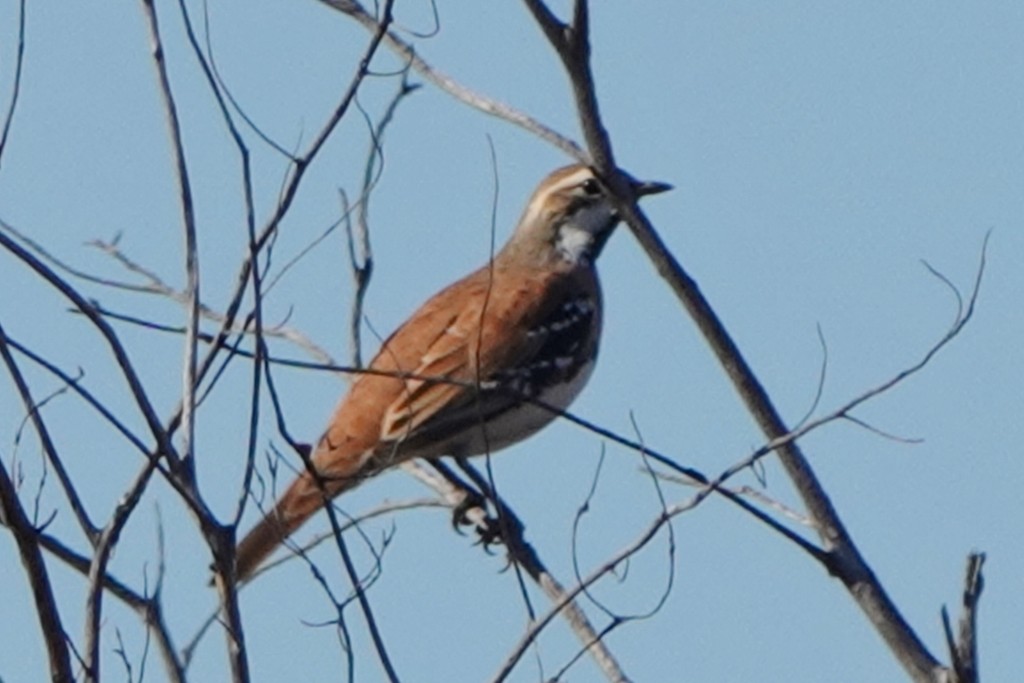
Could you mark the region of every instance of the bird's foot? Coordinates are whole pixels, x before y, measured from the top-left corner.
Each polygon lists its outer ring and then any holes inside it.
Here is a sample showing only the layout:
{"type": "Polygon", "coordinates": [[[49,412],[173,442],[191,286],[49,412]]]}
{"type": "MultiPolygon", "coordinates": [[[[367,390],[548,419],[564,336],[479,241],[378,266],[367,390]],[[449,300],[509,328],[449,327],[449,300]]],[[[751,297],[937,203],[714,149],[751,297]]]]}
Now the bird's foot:
{"type": "Polygon", "coordinates": [[[503,541],[499,520],[489,514],[487,500],[481,493],[466,488],[464,497],[460,503],[453,507],[452,514],[452,525],[455,530],[463,534],[461,527],[470,526],[474,528],[478,537],[478,543],[488,550],[493,545],[501,545],[503,541]]]}

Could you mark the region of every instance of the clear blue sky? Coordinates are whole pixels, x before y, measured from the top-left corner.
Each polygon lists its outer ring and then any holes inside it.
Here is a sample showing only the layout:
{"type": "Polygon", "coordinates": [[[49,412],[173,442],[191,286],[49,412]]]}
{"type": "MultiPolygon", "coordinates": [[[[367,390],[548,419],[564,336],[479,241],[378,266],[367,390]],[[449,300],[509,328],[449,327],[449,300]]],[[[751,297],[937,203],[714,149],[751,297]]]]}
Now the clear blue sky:
{"type": "MultiPolygon", "coordinates": [[[[1013,681],[1024,630],[1024,427],[1024,191],[1024,6],[1017,2],[913,2],[593,3],[593,58],[602,110],[620,162],[636,175],[670,181],[677,190],[646,202],[647,213],[707,295],[788,421],[795,424],[812,405],[822,361],[817,325],[828,346],[822,413],[912,365],[946,330],[957,308],[949,290],[920,265],[923,259],[964,290],[972,284],[985,234],[993,231],[976,319],[921,374],[856,413],[879,429],[920,443],[891,441],[846,422],[810,435],[802,444],[867,558],[931,651],[946,662],[938,610],[958,607],[966,552],[988,552],[980,627],[981,669],[986,681],[1013,681]]],[[[179,287],[182,282],[181,236],[167,142],[139,7],[126,3],[30,3],[22,98],[0,172],[0,216],[82,270],[122,278],[116,263],[82,244],[121,235],[122,249],[179,287]]],[[[901,681],[903,673],[841,586],[786,541],[720,501],[712,500],[676,521],[675,587],[659,615],[616,630],[608,642],[635,681],[901,681]]],[[[493,185],[488,136],[493,139],[500,182],[496,226],[502,240],[538,179],[568,160],[551,147],[428,86],[404,102],[387,137],[384,175],[370,211],[377,268],[366,309],[374,328],[385,335],[427,295],[487,259],[493,185]]],[[[624,229],[601,257],[608,318],[599,367],[574,412],[629,435],[632,413],[647,444],[711,475],[746,456],[762,439],[686,315],[624,229]]],[[[449,528],[447,513],[426,509],[365,525],[371,539],[395,532],[371,600],[399,672],[406,681],[486,681],[516,641],[527,619],[512,573],[449,528]]],[[[301,148],[318,130],[367,40],[364,30],[313,1],[235,0],[210,4],[212,40],[221,74],[249,115],[284,147],[301,148]]],[[[492,460],[499,486],[527,523],[527,535],[563,582],[572,581],[571,525],[605,447],[602,480],[577,542],[584,570],[635,538],[658,509],[637,457],[569,424],[558,425],[492,460]]],[[[437,36],[413,39],[425,58],[466,85],[519,108],[565,134],[578,138],[572,103],[558,62],[519,3],[442,3],[437,36]]],[[[205,301],[223,307],[245,248],[237,162],[182,38],[175,2],[159,3],[197,201],[205,301]]],[[[333,617],[306,569],[293,562],[243,592],[243,607],[255,681],[338,680],[343,659],[333,629],[307,626],[333,617]]],[[[130,525],[112,566],[118,576],[140,589],[155,563],[157,519],[163,519],[170,571],[165,585],[171,629],[182,645],[216,602],[206,582],[209,556],[184,507],[158,482],[130,525]]],[[[41,350],[122,411],[131,410],[119,377],[94,332],[11,258],[0,253],[0,320],[11,335],[41,350]]],[[[268,301],[270,320],[287,321],[345,359],[350,284],[337,234],[294,269],[268,301]]],[[[58,443],[94,517],[104,520],[141,460],[72,397],[64,394],[45,408],[58,443]]],[[[279,266],[326,228],[338,215],[338,186],[355,193],[366,143],[365,124],[354,112],[316,163],[275,248],[279,266]]],[[[200,413],[198,451],[201,484],[218,512],[233,509],[245,454],[247,370],[239,363],[200,413]]],[[[45,679],[46,666],[22,570],[9,535],[0,535],[0,678],[11,683],[45,679]]],[[[314,440],[343,387],[329,375],[283,370],[276,375],[293,435],[314,440]]],[[[595,594],[618,613],[644,613],[664,591],[668,562],[663,537],[595,594]]],[[[180,340],[119,326],[162,411],[171,411],[179,385],[180,340]]],[[[36,439],[18,435],[24,411],[5,380],[0,389],[0,458],[23,466],[27,499],[43,475],[36,439]]],[[[577,644],[558,623],[517,670],[515,681],[534,681],[558,671],[577,644]]],[[[119,628],[135,663],[143,650],[136,619],[109,598],[105,624],[105,680],[125,679],[112,651],[119,628]]],[[[405,475],[393,472],[345,499],[351,513],[426,492],[405,475]]],[[[173,324],[183,312],[164,301],[82,285],[109,306],[173,324]]],[[[260,218],[271,210],[286,164],[252,137],[260,218]]],[[[10,95],[17,2],[0,1],[0,105],[10,95]]],[[[67,627],[81,639],[82,580],[51,561],[67,627]]],[[[226,672],[221,635],[214,632],[198,651],[193,680],[222,680],[226,672]]],[[[61,510],[51,529],[84,548],[49,472],[41,511],[61,510]]],[[[359,681],[383,680],[356,612],[351,610],[359,681]]],[[[397,3],[402,25],[426,33],[432,24],[426,3],[397,3]]],[[[367,83],[360,101],[378,113],[396,81],[381,77],[367,83]]],[[[799,506],[777,465],[766,465],[766,495],[799,506]]],[[[39,396],[60,388],[53,378],[31,371],[39,396]]],[[[600,680],[586,659],[566,679],[600,680]]],[[[160,664],[151,653],[145,680],[161,680],[160,664]]],[[[397,62],[384,54],[373,67],[390,72],[397,62]]],[[[690,494],[667,485],[672,502],[690,494]]]]}

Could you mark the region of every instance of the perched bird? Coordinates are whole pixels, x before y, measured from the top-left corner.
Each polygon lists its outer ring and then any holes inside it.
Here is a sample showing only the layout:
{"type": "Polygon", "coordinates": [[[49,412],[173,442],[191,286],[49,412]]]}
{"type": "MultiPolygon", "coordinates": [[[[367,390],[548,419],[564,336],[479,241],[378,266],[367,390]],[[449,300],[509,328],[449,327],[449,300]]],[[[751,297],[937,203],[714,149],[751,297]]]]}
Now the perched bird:
{"type": "MultiPolygon", "coordinates": [[[[309,458],[317,476],[307,470],[297,477],[266,516],[238,544],[235,578],[245,582],[276,547],[332,498],[388,468],[412,458],[461,457],[493,452],[529,437],[557,417],[547,406],[564,410],[579,393],[591,374],[597,354],[602,315],[601,295],[594,262],[619,219],[603,181],[588,166],[574,165],[556,170],[538,185],[509,241],[487,264],[433,296],[385,341],[365,374],[360,374],[335,411],[309,458]]],[[[671,189],[666,183],[629,181],[637,198],[671,189]]]]}

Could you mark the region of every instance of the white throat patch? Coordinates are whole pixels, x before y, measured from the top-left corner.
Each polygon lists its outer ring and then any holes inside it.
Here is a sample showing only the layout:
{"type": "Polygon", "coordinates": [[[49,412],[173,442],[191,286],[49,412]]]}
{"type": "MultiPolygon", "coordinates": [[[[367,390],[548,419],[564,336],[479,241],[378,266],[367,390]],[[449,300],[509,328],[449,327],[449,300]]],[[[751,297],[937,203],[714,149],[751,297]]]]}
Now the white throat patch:
{"type": "Polygon", "coordinates": [[[556,247],[560,254],[568,261],[574,264],[589,260],[594,237],[589,231],[568,222],[559,229],[556,247]]]}
{"type": "Polygon", "coordinates": [[[603,240],[618,220],[606,202],[601,201],[579,208],[572,217],[560,226],[557,238],[556,247],[566,260],[575,263],[588,260],[592,257],[595,241],[603,240]]]}

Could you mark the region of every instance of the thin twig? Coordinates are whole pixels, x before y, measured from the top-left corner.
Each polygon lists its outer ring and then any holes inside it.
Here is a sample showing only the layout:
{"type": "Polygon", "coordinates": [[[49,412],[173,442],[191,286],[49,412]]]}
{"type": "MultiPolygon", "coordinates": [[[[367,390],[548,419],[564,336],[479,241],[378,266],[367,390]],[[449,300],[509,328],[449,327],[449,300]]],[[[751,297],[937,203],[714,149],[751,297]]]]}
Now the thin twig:
{"type": "Polygon", "coordinates": [[[182,133],[175,98],[171,88],[154,0],[141,0],[148,29],[153,61],[169,134],[182,218],[182,228],[184,240],[186,286],[184,291],[187,309],[184,348],[182,386],[182,456],[183,474],[190,482],[194,477],[193,447],[195,435],[194,424],[194,414],[196,406],[198,334],[200,315],[200,273],[195,216],[191,185],[182,138],[182,133]]]}
{"type": "MultiPolygon", "coordinates": [[[[370,140],[355,221],[346,219],[347,246],[354,287],[353,300],[349,318],[351,363],[359,368],[363,365],[361,351],[361,327],[365,299],[373,273],[373,254],[370,240],[369,219],[369,210],[372,191],[383,172],[383,136],[399,105],[405,98],[417,89],[417,85],[408,83],[407,71],[403,71],[399,88],[389,102],[377,123],[369,126],[370,140]]],[[[342,192],[343,216],[350,217],[347,198],[342,192]]]]}
{"type": "Polygon", "coordinates": [[[26,0],[20,0],[18,14],[18,36],[14,64],[14,76],[12,86],[11,96],[0,134],[0,168],[2,168],[2,159],[17,107],[20,93],[21,79],[24,61],[25,41],[25,34],[26,0]]]}
{"type": "Polygon", "coordinates": [[[119,500],[108,523],[101,531],[94,545],[94,551],[89,570],[86,601],[85,666],[85,676],[87,681],[100,681],[99,660],[100,628],[102,617],[102,600],[104,593],[104,581],[109,561],[124,528],[140,501],[157,467],[158,459],[152,457],[143,466],[133,482],[119,500]]]}
{"type": "MultiPolygon", "coordinates": [[[[484,113],[509,122],[539,137],[560,149],[570,156],[582,162],[587,162],[586,153],[576,143],[521,111],[472,90],[436,68],[420,57],[415,48],[392,31],[388,31],[385,38],[387,46],[427,80],[456,99],[484,113]]],[[[356,0],[319,0],[324,4],[354,19],[367,30],[378,31],[381,24],[356,0]]]]}
{"type": "MultiPolygon", "coordinates": [[[[180,661],[164,617],[163,609],[159,594],[148,596],[139,593],[107,572],[102,579],[103,588],[133,610],[154,633],[165,664],[165,669],[169,679],[175,683],[185,683],[184,670],[180,661]]],[[[47,534],[39,534],[40,546],[70,567],[84,576],[89,576],[91,560],[70,549],[62,542],[47,534]]]]}
{"type": "Polygon", "coordinates": [[[675,506],[661,514],[630,544],[607,560],[571,589],[565,591],[562,600],[557,602],[542,616],[533,622],[510,653],[496,675],[491,679],[493,683],[505,681],[530,645],[554,618],[582,593],[600,579],[614,570],[624,561],[643,548],[669,520],[673,516],[683,511],[683,507],[675,506]]]}

